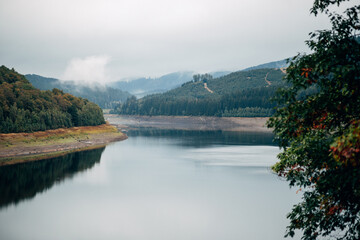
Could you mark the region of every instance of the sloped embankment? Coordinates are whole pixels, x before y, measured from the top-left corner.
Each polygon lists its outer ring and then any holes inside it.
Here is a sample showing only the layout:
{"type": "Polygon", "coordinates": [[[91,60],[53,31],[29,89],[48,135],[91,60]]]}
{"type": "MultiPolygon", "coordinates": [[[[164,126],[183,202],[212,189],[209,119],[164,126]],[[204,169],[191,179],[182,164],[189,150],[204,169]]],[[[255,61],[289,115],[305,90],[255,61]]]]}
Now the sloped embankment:
{"type": "Polygon", "coordinates": [[[6,165],[29,161],[44,159],[65,154],[71,152],[102,147],[108,143],[116,141],[124,140],[128,137],[123,133],[119,132],[117,128],[109,124],[105,124],[97,126],[90,126],[67,128],[63,128],[52,130],[42,131],[31,133],[20,133],[0,134],[0,165],[6,165]]]}

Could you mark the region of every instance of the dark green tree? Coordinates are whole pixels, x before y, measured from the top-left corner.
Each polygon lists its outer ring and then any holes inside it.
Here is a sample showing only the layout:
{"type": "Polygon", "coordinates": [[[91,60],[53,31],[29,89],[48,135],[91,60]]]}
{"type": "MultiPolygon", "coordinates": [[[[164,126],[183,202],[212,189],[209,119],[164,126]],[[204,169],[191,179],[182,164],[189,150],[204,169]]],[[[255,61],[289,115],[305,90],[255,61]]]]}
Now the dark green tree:
{"type": "Polygon", "coordinates": [[[334,13],[328,9],[333,5],[340,5],[347,0],[315,0],[311,12],[315,16],[321,13],[328,15],[332,26],[330,30],[322,30],[310,34],[310,39],[307,43],[312,53],[304,55],[299,55],[292,59],[285,78],[289,85],[280,91],[276,99],[278,104],[275,115],[268,121],[268,126],[273,128],[280,146],[284,151],[278,155],[280,161],[272,168],[278,175],[285,178],[302,192],[302,201],[294,207],[288,215],[290,222],[285,236],[294,236],[296,230],[301,230],[303,234],[302,239],[337,239],[356,240],[360,239],[360,69],[359,19],[360,5],[353,5],[347,8],[343,14],[334,13]]]}

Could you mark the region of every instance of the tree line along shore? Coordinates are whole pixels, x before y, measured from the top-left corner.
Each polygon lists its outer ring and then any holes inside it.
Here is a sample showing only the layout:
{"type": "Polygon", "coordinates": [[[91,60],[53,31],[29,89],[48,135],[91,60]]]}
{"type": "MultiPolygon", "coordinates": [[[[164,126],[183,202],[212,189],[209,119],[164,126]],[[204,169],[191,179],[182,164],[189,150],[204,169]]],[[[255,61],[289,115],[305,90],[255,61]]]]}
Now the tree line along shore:
{"type": "Polygon", "coordinates": [[[43,91],[36,88],[22,75],[13,70],[1,65],[0,70],[0,165],[15,163],[46,158],[70,152],[99,147],[114,141],[123,140],[127,138],[125,134],[119,132],[117,128],[106,123],[104,119],[102,109],[97,105],[84,98],[74,96],[57,89],[43,91]]]}
{"type": "Polygon", "coordinates": [[[79,98],[55,88],[52,90],[42,91],[36,88],[22,75],[13,70],[1,65],[0,70],[0,133],[32,132],[68,127],[89,126],[95,126],[105,123],[101,108],[97,105],[83,98],[79,98]]]}

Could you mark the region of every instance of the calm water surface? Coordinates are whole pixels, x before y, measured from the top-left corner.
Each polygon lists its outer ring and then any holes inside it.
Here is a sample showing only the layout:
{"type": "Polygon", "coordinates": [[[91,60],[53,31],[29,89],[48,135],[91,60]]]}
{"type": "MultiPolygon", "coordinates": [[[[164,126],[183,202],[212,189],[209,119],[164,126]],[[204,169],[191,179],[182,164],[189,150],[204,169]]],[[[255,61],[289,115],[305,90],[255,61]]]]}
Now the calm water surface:
{"type": "Polygon", "coordinates": [[[276,160],[276,156],[279,150],[272,142],[272,135],[267,133],[252,133],[209,131],[192,131],[141,129],[130,131],[128,140],[111,144],[105,148],[72,154],[59,158],[0,168],[0,239],[32,239],[36,240],[49,239],[87,239],[158,240],[198,240],[202,239],[213,240],[241,239],[246,240],[278,240],[283,238],[287,223],[286,214],[299,199],[294,190],[289,190],[288,183],[281,180],[268,169],[276,160]]]}

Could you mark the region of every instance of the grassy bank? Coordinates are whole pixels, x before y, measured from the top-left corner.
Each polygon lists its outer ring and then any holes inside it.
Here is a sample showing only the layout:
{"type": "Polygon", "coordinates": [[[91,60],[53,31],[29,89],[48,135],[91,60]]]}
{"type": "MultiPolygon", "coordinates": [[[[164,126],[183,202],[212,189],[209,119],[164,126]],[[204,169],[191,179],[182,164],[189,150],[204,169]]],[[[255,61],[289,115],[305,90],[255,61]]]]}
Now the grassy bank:
{"type": "Polygon", "coordinates": [[[110,142],[122,140],[128,138],[124,133],[119,132],[117,128],[109,124],[104,124],[97,126],[76,127],[70,128],[64,128],[52,130],[42,131],[31,133],[20,133],[0,134],[0,165],[11,164],[27,161],[39,160],[64,154],[71,152],[101,147],[110,142]]]}

